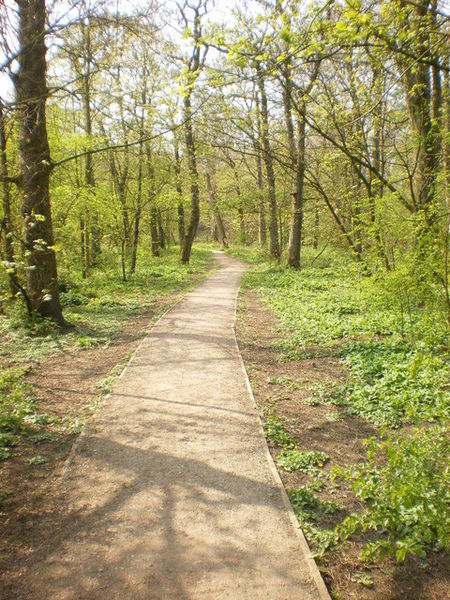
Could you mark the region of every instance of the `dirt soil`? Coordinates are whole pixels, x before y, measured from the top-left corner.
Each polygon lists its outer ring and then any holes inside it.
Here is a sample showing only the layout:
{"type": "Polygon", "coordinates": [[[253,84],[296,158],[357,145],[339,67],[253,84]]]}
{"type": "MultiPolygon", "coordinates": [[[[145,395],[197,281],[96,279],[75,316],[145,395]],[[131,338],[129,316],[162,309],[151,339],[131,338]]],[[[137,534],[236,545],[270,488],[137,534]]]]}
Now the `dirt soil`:
{"type": "MultiPolygon", "coordinates": [[[[316,600],[327,597],[324,586],[302,536],[298,534],[268,454],[259,419],[247,387],[233,333],[235,297],[244,268],[242,264],[219,253],[221,268],[182,300],[151,329],[111,393],[94,414],[73,448],[63,473],[62,460],[67,454],[71,440],[63,441],[59,456],[35,467],[36,475],[12,499],[4,516],[3,541],[3,599],[52,599],[211,600],[239,598],[277,600],[316,600]]],[[[68,355],[59,365],[48,363],[56,370],[51,377],[45,369],[32,381],[51,405],[56,391],[68,400],[67,411],[78,396],[94,395],[95,383],[106,370],[105,348],[75,356],[80,362],[74,365],[68,355]],[[85,386],[91,372],[91,386],[85,386]]],[[[136,339],[118,350],[110,365],[117,363],[133,349],[136,339]]]]}
{"type": "MultiPolygon", "coordinates": [[[[310,386],[317,381],[343,381],[348,376],[336,356],[328,355],[283,363],[280,351],[274,348],[274,342],[287,335],[280,330],[277,320],[252,290],[242,290],[239,297],[236,331],[239,345],[249,376],[256,401],[262,418],[270,412],[286,420],[286,428],[298,441],[301,449],[323,451],[331,457],[323,470],[328,470],[333,466],[354,463],[365,458],[363,440],[376,433],[376,429],[365,420],[344,414],[335,407],[326,404],[310,405],[306,402],[311,396],[310,386]]],[[[410,557],[401,565],[387,559],[375,565],[364,565],[359,559],[362,546],[371,539],[369,534],[357,536],[341,550],[331,552],[318,564],[334,600],[347,600],[353,598],[360,600],[444,600],[449,598],[449,560],[445,553],[431,552],[426,561],[410,557]]],[[[322,500],[338,502],[340,509],[336,514],[322,516],[320,528],[331,528],[347,514],[360,508],[358,501],[343,485],[328,486],[316,495],[322,500]]],[[[308,475],[297,472],[289,473],[280,468],[279,473],[286,489],[304,486],[311,479],[308,475]]],[[[272,457],[276,460],[279,450],[271,446],[272,457]]],[[[326,353],[317,348],[308,353],[320,355],[326,353]]]]}

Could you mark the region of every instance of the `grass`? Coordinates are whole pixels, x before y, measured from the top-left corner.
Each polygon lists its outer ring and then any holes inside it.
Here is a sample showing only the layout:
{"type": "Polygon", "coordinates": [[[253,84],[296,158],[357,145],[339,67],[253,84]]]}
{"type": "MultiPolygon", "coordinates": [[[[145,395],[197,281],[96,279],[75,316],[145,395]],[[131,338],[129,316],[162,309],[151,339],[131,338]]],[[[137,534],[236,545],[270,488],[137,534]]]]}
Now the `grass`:
{"type": "Polygon", "coordinates": [[[21,302],[4,302],[0,311],[0,338],[2,342],[2,360],[4,364],[27,364],[70,347],[83,350],[112,343],[126,319],[146,309],[151,309],[163,298],[185,291],[207,272],[211,254],[208,246],[194,245],[190,265],[180,265],[177,248],[172,248],[165,251],[161,258],[153,258],[148,255],[142,256],[136,273],[123,283],[118,269],[107,264],[92,270],[88,279],[84,280],[80,276],[62,268],[60,277],[61,297],[65,318],[76,328],[63,334],[51,321],[37,317],[33,319],[28,318],[21,302]]]}

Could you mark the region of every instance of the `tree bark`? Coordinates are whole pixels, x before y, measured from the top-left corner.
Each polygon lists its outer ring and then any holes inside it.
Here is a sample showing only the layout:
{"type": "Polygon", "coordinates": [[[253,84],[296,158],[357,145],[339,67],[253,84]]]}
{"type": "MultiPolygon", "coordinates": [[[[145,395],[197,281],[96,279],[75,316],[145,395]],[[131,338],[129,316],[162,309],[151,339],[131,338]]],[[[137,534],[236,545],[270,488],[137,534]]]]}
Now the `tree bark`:
{"type": "Polygon", "coordinates": [[[260,105],[258,96],[256,94],[256,108],[257,130],[257,138],[254,142],[254,146],[256,158],[257,178],[258,200],[258,239],[260,247],[263,248],[266,246],[267,240],[265,215],[263,175],[261,151],[261,128],[260,105]]]}
{"type": "Polygon", "coordinates": [[[280,249],[278,237],[277,207],[275,185],[275,176],[269,136],[268,109],[267,98],[261,66],[257,66],[257,79],[261,102],[261,134],[263,149],[263,155],[266,171],[268,188],[269,210],[269,252],[271,257],[278,260],[280,257],[280,249]]]}
{"type": "Polygon", "coordinates": [[[225,229],[219,210],[217,209],[214,191],[212,186],[210,174],[207,172],[205,175],[207,191],[208,203],[210,207],[211,211],[213,215],[215,225],[214,234],[217,238],[217,240],[222,246],[224,248],[228,247],[225,229]]]}
{"type": "Polygon", "coordinates": [[[46,114],[45,107],[47,95],[46,72],[45,21],[46,13],[44,0],[17,0],[19,11],[19,42],[21,50],[19,58],[19,71],[14,81],[19,120],[19,150],[21,166],[20,181],[23,195],[22,203],[23,240],[25,251],[27,290],[33,311],[50,318],[61,325],[65,324],[60,303],[50,201],[49,184],[51,165],[46,124],[46,114]]]}
{"type": "MultiPolygon", "coordinates": [[[[410,124],[416,145],[414,184],[413,190],[414,196],[413,201],[416,211],[423,211],[428,227],[435,219],[433,204],[435,198],[436,182],[439,160],[438,151],[439,143],[439,128],[433,125],[432,111],[439,112],[436,105],[433,110],[431,93],[433,89],[433,83],[437,87],[439,77],[432,82],[432,71],[423,60],[418,60],[412,65],[401,60],[398,63],[402,73],[402,79],[408,111],[410,124]]],[[[429,36],[425,22],[429,14],[429,0],[418,0],[411,9],[413,18],[404,25],[411,28],[415,32],[414,47],[416,55],[421,59],[426,58],[430,59],[429,36]]],[[[435,101],[439,101],[435,90],[435,101]]],[[[403,6],[406,0],[402,0],[403,6]]]]}
{"type": "Polygon", "coordinates": [[[292,195],[291,214],[287,260],[287,266],[297,269],[300,268],[300,261],[303,223],[303,195],[305,168],[305,120],[299,115],[297,122],[298,136],[296,156],[297,162],[295,172],[295,188],[292,195]]]}
{"type": "Polygon", "coordinates": [[[157,212],[157,218],[158,234],[158,238],[160,249],[164,249],[166,246],[166,238],[162,222],[162,218],[161,211],[158,207],[157,212]]]}
{"type": "MultiPolygon", "coordinates": [[[[83,89],[84,121],[85,132],[88,138],[90,144],[92,136],[91,90],[91,81],[93,57],[92,55],[90,21],[86,22],[82,21],[82,28],[84,63],[84,67],[82,70],[83,89]]],[[[89,242],[89,249],[85,258],[85,263],[89,267],[95,264],[97,258],[101,250],[101,231],[98,225],[98,220],[95,208],[88,207],[87,210],[88,215],[87,219],[90,223],[89,242]]],[[[85,163],[84,167],[85,175],[85,183],[90,198],[94,194],[95,184],[95,180],[92,157],[91,153],[87,153],[85,157],[85,163]]]]}
{"type": "Polygon", "coordinates": [[[178,235],[180,247],[182,247],[183,242],[185,235],[185,227],[184,214],[183,197],[181,177],[181,162],[179,152],[178,138],[174,135],[174,147],[175,169],[175,183],[178,200],[177,209],[177,215],[178,235]]]}
{"type": "Polygon", "coordinates": [[[12,239],[11,207],[10,188],[10,184],[7,179],[8,175],[7,150],[7,144],[5,128],[5,116],[2,103],[0,100],[0,162],[2,181],[2,191],[3,219],[1,225],[1,230],[4,236],[4,257],[7,263],[9,285],[12,297],[15,298],[19,290],[17,282],[17,274],[14,255],[14,249],[12,239]]]}
{"type": "Polygon", "coordinates": [[[199,191],[196,152],[192,121],[191,94],[189,90],[184,99],[184,123],[185,141],[190,179],[191,201],[191,210],[189,223],[184,237],[181,252],[181,262],[185,264],[189,262],[192,246],[198,227],[200,214],[199,201],[199,191]]]}
{"type": "MultiPolygon", "coordinates": [[[[139,239],[140,225],[142,206],[142,166],[143,144],[141,140],[138,151],[138,170],[137,183],[136,206],[134,218],[131,259],[129,273],[133,274],[136,269],[138,243],[139,239]]],[[[143,134],[141,129],[141,139],[143,134]]]]}

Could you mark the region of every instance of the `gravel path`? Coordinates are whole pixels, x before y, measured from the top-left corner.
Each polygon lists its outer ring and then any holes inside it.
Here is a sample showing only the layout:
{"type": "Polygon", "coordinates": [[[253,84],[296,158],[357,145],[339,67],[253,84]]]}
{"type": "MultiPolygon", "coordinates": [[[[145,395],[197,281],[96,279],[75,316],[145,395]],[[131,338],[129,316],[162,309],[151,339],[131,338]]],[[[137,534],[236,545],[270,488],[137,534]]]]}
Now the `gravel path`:
{"type": "Polygon", "coordinates": [[[218,252],[219,269],[166,314],[145,338],[107,401],[102,405],[74,448],[62,485],[66,508],[57,531],[49,532],[35,550],[32,568],[24,574],[24,598],[42,599],[171,600],[235,599],[314,600],[327,598],[325,588],[304,541],[296,528],[264,440],[233,333],[236,295],[245,266],[218,252]]]}

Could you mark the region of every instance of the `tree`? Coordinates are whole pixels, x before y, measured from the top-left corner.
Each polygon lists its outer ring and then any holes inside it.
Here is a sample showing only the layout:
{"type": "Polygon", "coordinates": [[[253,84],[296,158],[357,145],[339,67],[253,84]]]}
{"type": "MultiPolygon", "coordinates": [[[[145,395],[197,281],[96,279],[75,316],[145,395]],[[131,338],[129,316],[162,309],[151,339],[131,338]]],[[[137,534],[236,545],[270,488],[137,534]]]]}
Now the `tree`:
{"type": "Polygon", "coordinates": [[[32,310],[52,319],[60,325],[66,325],[60,303],[49,188],[49,181],[51,170],[51,163],[46,121],[46,103],[47,95],[46,72],[45,21],[46,17],[45,0],[17,0],[19,11],[18,37],[20,46],[19,69],[13,80],[18,108],[19,134],[20,172],[18,181],[22,192],[22,207],[23,241],[26,269],[27,292],[32,310]]]}
{"type": "Polygon", "coordinates": [[[196,147],[193,127],[192,106],[192,99],[195,83],[205,62],[208,47],[202,44],[202,18],[207,12],[208,0],[198,0],[191,5],[187,0],[182,4],[177,4],[185,27],[185,31],[190,31],[189,27],[193,26],[191,34],[193,42],[192,52],[185,65],[185,83],[183,93],[183,113],[185,142],[190,180],[191,202],[190,218],[186,229],[181,251],[181,263],[189,263],[192,246],[198,227],[200,216],[200,205],[196,147]],[[191,15],[188,14],[190,9],[191,15]]]}

